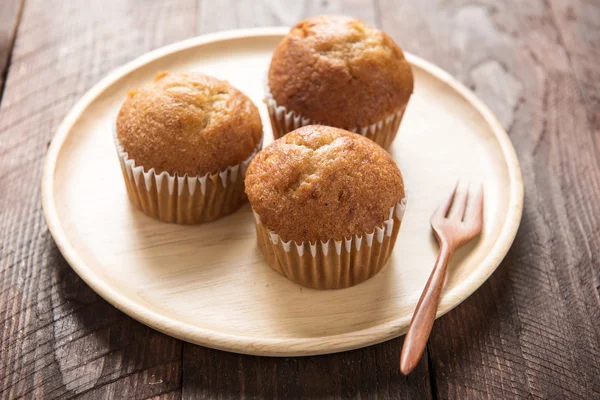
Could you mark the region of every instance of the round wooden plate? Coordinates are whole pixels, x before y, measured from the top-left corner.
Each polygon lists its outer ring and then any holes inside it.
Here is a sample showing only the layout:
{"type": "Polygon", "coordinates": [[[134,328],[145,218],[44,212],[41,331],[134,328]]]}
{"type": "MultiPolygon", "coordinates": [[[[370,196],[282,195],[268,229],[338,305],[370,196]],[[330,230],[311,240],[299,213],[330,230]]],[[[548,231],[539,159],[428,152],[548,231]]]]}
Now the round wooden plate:
{"type": "Polygon", "coordinates": [[[415,75],[415,89],[391,153],[404,174],[408,198],[407,210],[391,261],[378,276],[350,289],[320,292],[298,286],[268,268],[256,246],[252,215],[248,205],[229,217],[202,226],[180,226],[158,222],[137,211],[128,200],[112,138],[112,124],[127,92],[150,82],[158,71],[198,70],[225,79],[249,95],[260,108],[265,128],[265,145],[272,141],[267,111],[263,103],[263,81],[272,52],[288,28],[263,28],[212,34],[173,44],[145,55],[119,69],[97,84],[75,105],[61,125],[47,155],[43,176],[43,205],[48,225],[62,254],[88,285],[119,309],[155,329],[184,340],[214,348],[249,354],[276,356],[324,354],[366,346],[405,334],[413,311],[436,258],[437,247],[429,225],[430,214],[452,188],[458,178],[485,183],[485,222],[482,236],[454,256],[439,309],[438,317],[459,304],[487,279],[506,254],[516,234],[522,213],[523,189],[518,159],[506,133],[487,107],[460,83],[436,66],[407,53],[415,75]]]}

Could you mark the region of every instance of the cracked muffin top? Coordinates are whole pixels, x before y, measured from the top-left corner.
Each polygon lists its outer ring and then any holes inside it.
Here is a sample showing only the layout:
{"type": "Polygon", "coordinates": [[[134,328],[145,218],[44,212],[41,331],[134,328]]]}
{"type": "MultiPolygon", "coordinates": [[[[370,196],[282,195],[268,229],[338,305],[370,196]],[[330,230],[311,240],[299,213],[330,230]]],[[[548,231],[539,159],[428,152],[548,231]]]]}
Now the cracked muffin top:
{"type": "Polygon", "coordinates": [[[387,152],[370,140],[360,135],[340,129],[318,125],[310,125],[295,130],[275,141],[258,153],[249,166],[245,179],[246,191],[252,207],[266,227],[275,232],[285,241],[292,240],[297,242],[349,238],[352,234],[370,233],[390,217],[390,209],[402,200],[405,196],[402,176],[396,164],[387,152]]]}
{"type": "Polygon", "coordinates": [[[381,120],[405,107],[413,90],[413,77],[411,68],[402,51],[387,34],[371,27],[360,20],[344,16],[317,16],[298,22],[277,47],[272,58],[268,75],[268,86],[277,104],[319,123],[350,129],[367,126],[381,120]]]}
{"type": "Polygon", "coordinates": [[[219,172],[230,166],[241,163],[249,157],[257,146],[262,136],[262,126],[258,110],[248,97],[228,83],[202,73],[191,72],[187,73],[159,73],[154,81],[141,89],[130,92],[118,115],[116,125],[118,139],[130,158],[147,170],[154,168],[159,173],[165,171],[172,174],[195,176],[219,172]]]}

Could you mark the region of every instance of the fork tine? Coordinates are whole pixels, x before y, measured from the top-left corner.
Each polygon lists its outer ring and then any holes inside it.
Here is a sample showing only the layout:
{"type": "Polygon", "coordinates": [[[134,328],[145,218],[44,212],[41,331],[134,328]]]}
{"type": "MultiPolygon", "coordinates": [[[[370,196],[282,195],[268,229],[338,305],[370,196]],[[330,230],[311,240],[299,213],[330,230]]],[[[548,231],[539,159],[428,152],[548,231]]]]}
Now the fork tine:
{"type": "Polygon", "coordinates": [[[455,186],[453,190],[445,202],[442,203],[439,207],[434,213],[432,217],[432,221],[434,219],[444,219],[448,213],[453,202],[460,181],[457,181],[455,186]]]}
{"type": "Polygon", "coordinates": [[[468,199],[469,193],[470,184],[467,184],[466,188],[460,189],[462,190],[457,190],[451,209],[448,215],[448,219],[457,219],[461,222],[463,220],[468,199]]]}
{"type": "Polygon", "coordinates": [[[483,185],[479,184],[477,187],[473,196],[470,196],[465,213],[464,220],[472,229],[478,229],[482,226],[483,220],[483,185]]]}

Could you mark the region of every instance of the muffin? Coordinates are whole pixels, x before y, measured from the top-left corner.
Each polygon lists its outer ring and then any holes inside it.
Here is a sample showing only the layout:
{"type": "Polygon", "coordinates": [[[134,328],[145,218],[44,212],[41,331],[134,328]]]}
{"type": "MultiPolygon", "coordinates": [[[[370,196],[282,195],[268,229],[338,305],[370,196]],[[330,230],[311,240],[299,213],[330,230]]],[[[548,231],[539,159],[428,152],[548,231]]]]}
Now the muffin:
{"type": "Polygon", "coordinates": [[[183,73],[159,73],[154,81],[141,89],[130,92],[118,114],[116,122],[115,142],[129,196],[134,205],[148,215],[162,221],[184,224],[194,224],[210,221],[235,211],[246,199],[244,191],[244,176],[248,163],[261,147],[262,139],[262,126],[258,110],[248,97],[225,81],[197,72],[183,73]]]}
{"type": "Polygon", "coordinates": [[[357,19],[344,16],[318,16],[301,21],[294,26],[276,48],[269,68],[266,89],[266,98],[275,138],[279,137],[301,126],[313,124],[321,124],[341,128],[362,134],[385,148],[389,147],[397,132],[406,107],[413,90],[413,77],[411,68],[402,51],[389,36],[357,19]]]}
{"type": "Polygon", "coordinates": [[[246,192],[254,212],[258,244],[269,266],[298,284],[319,289],[332,289],[348,287],[359,283],[375,275],[385,264],[394,246],[406,204],[402,175],[392,158],[380,147],[363,136],[337,128],[317,125],[310,125],[294,130],[260,151],[250,164],[246,177],[246,192]]]}

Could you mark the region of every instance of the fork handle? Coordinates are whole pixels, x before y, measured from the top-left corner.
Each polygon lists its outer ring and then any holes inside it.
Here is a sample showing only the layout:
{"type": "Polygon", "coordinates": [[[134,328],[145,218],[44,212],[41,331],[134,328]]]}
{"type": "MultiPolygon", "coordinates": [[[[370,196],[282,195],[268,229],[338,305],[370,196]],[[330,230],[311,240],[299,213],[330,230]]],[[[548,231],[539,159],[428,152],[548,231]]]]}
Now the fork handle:
{"type": "Polygon", "coordinates": [[[400,371],[407,376],[416,367],[423,353],[430,335],[437,311],[449,261],[454,252],[455,248],[446,242],[441,242],[440,249],[435,265],[423,292],[418,302],[407,333],[404,340],[400,360],[400,371]]]}

